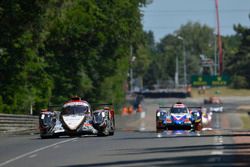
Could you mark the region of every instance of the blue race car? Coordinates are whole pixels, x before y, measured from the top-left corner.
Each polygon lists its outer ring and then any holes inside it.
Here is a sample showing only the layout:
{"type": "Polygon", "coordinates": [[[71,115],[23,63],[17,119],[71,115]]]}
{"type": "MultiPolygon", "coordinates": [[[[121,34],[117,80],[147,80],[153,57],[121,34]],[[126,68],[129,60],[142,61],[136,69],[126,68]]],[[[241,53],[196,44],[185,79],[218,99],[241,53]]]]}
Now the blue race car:
{"type": "Polygon", "coordinates": [[[184,104],[180,102],[176,102],[172,107],[160,107],[156,112],[156,128],[157,132],[164,130],[197,130],[197,123],[200,122],[200,115],[195,112],[191,113],[191,110],[184,104]]]}

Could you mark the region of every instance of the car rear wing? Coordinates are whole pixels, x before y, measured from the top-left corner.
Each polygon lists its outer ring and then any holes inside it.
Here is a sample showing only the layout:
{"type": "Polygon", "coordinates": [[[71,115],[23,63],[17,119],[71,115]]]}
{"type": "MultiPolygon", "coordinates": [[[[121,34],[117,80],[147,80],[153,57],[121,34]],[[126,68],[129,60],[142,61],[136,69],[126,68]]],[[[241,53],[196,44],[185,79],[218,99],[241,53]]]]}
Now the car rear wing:
{"type": "Polygon", "coordinates": [[[62,106],[63,105],[56,105],[48,104],[48,107],[46,108],[41,109],[40,112],[41,113],[47,112],[51,112],[58,111],[58,109],[61,110],[62,106]]]}
{"type": "Polygon", "coordinates": [[[94,108],[105,108],[105,107],[109,108],[113,108],[113,103],[93,103],[92,106],[94,108]]]}
{"type": "MultiPolygon", "coordinates": [[[[198,107],[196,106],[192,106],[190,107],[186,107],[189,109],[193,109],[191,108],[197,109],[201,109],[203,107],[199,106],[198,107]]],[[[159,106],[159,108],[171,108],[173,107],[165,106],[159,106]]]]}
{"type": "Polygon", "coordinates": [[[48,110],[53,111],[55,111],[57,109],[61,110],[62,109],[62,105],[55,105],[49,104],[48,106],[48,110]]]}

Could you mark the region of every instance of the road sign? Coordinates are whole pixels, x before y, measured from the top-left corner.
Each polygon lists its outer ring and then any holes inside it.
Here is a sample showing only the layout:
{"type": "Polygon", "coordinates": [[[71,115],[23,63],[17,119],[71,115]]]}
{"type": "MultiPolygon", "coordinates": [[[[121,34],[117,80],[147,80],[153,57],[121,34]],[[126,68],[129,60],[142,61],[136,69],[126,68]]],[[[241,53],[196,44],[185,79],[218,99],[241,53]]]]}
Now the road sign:
{"type": "Polygon", "coordinates": [[[229,83],[229,76],[225,75],[221,76],[213,75],[209,76],[211,75],[193,75],[192,78],[192,86],[220,86],[227,86],[229,83]]]}

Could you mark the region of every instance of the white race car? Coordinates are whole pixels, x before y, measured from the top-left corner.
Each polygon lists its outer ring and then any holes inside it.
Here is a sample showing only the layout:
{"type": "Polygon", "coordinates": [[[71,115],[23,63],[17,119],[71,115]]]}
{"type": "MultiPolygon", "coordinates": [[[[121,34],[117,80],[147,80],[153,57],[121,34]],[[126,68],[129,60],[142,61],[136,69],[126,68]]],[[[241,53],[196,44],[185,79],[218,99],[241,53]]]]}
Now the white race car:
{"type": "Polygon", "coordinates": [[[209,109],[210,112],[223,112],[223,106],[219,104],[214,104],[210,106],[209,109]]]}
{"type": "Polygon", "coordinates": [[[54,137],[58,137],[63,135],[74,136],[78,136],[90,134],[101,135],[114,135],[114,110],[107,110],[106,108],[102,110],[98,110],[103,119],[99,119],[100,118],[92,114],[97,112],[91,110],[90,104],[86,101],[85,101],[78,97],[73,97],[62,106],[61,111],[54,111],[51,109],[42,110],[39,117],[39,122],[40,134],[41,138],[54,137]],[[112,115],[110,114],[104,114],[108,111],[112,111],[112,115]],[[98,118],[99,121],[97,125],[96,121],[97,117],[98,118]],[[109,129],[103,127],[105,127],[112,127],[109,129]],[[107,131],[107,133],[103,133],[103,131],[107,131]],[[110,120],[113,122],[111,123],[108,121],[110,120]],[[105,119],[106,117],[111,119],[105,119]],[[93,123],[94,121],[95,119],[95,123],[93,123]],[[98,127],[101,126],[102,128],[98,127]]]}

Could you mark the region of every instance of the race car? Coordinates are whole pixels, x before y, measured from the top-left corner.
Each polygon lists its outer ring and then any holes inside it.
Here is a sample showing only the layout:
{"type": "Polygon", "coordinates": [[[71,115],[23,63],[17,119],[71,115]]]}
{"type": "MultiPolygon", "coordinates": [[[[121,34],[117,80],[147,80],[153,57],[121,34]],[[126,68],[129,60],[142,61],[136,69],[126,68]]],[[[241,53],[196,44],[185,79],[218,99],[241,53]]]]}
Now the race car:
{"type": "Polygon", "coordinates": [[[194,127],[194,130],[201,131],[203,127],[202,120],[202,110],[201,112],[202,108],[200,107],[196,107],[198,108],[194,108],[190,110],[191,115],[192,115],[191,117],[192,123],[194,127]]]}
{"type": "Polygon", "coordinates": [[[168,112],[169,111],[167,111],[163,108],[160,107],[156,112],[156,130],[157,132],[161,132],[162,130],[166,130],[166,118],[168,114],[169,116],[168,112]]]}
{"type": "Polygon", "coordinates": [[[211,128],[212,118],[213,113],[207,110],[207,108],[202,108],[202,124],[203,128],[208,129],[206,128],[211,128]]]}
{"type": "Polygon", "coordinates": [[[59,137],[60,135],[64,134],[65,131],[63,127],[61,122],[59,121],[60,111],[54,111],[47,109],[42,109],[39,116],[39,124],[40,134],[41,138],[55,137],[59,137]]]}
{"type": "Polygon", "coordinates": [[[196,129],[200,123],[200,119],[199,119],[201,115],[199,111],[195,112],[194,110],[193,115],[191,112],[188,107],[184,104],[180,102],[176,102],[172,107],[160,107],[156,112],[156,128],[157,132],[159,132],[163,130],[180,130],[178,129],[187,130],[196,130],[196,129]]]}
{"type": "Polygon", "coordinates": [[[204,104],[222,104],[222,100],[218,97],[216,96],[212,96],[207,99],[204,99],[204,104]]]}
{"type": "MultiPolygon", "coordinates": [[[[98,135],[103,132],[100,129],[96,123],[94,129],[93,122],[93,112],[90,105],[87,101],[83,100],[79,97],[73,97],[63,105],[60,109],[60,111],[56,111],[54,110],[55,106],[49,106],[49,109],[42,110],[39,117],[39,122],[40,134],[41,138],[56,137],[58,137],[64,135],[72,136],[91,135],[98,135]]],[[[59,107],[61,106],[57,106],[55,107],[59,107]]],[[[108,134],[112,134],[112,132],[108,134]]],[[[105,121],[104,118],[103,121],[105,121]]]]}
{"type": "Polygon", "coordinates": [[[221,104],[213,104],[209,106],[209,111],[212,112],[223,112],[223,105],[221,104]]]}
{"type": "MultiPolygon", "coordinates": [[[[110,107],[111,104],[103,104],[103,107],[100,109],[94,110],[93,113],[93,124],[94,128],[98,130],[97,136],[103,136],[114,135],[115,127],[115,123],[114,112],[113,108],[110,107]]],[[[101,103],[100,105],[102,105],[101,103]]]]}

